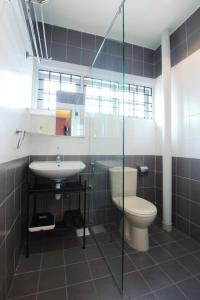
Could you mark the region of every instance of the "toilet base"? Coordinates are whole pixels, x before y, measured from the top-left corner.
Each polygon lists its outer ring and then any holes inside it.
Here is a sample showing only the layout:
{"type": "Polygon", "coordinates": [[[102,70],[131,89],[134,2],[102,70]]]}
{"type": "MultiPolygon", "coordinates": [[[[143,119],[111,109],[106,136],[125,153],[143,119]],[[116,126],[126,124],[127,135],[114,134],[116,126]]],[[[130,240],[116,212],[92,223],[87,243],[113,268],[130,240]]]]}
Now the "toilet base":
{"type": "Polygon", "coordinates": [[[144,252],[148,250],[149,248],[149,243],[148,228],[137,228],[133,226],[131,226],[125,219],[125,240],[129,245],[131,247],[139,251],[144,252]]]}

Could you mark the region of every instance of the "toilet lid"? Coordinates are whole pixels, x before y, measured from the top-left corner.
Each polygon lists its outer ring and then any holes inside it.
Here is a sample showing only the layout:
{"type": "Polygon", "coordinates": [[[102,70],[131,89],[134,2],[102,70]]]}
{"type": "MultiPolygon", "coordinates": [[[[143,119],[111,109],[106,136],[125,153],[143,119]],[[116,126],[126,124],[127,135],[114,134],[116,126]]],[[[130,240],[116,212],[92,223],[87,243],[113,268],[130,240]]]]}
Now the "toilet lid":
{"type": "MultiPolygon", "coordinates": [[[[127,196],[125,197],[124,198],[124,210],[131,214],[136,215],[152,215],[156,213],[157,211],[157,209],[155,205],[148,201],[142,198],[135,196],[127,196]]],[[[116,197],[114,197],[113,200],[118,207],[122,207],[122,205],[120,205],[122,200],[122,198],[116,197]]]]}
{"type": "Polygon", "coordinates": [[[142,198],[135,196],[128,196],[124,198],[124,209],[130,213],[130,214],[143,215],[151,215],[155,213],[156,213],[157,209],[156,209],[155,205],[148,201],[142,198]]]}

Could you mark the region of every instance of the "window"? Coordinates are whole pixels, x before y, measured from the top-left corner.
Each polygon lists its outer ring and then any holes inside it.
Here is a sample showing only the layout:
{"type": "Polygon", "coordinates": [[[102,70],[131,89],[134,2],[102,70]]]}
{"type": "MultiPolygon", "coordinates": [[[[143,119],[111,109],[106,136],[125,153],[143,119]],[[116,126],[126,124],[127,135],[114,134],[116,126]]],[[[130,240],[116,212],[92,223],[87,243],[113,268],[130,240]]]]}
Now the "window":
{"type": "Polygon", "coordinates": [[[75,92],[80,92],[81,88],[81,77],[76,75],[66,74],[55,72],[40,70],[39,69],[38,86],[37,107],[38,109],[42,109],[53,110],[56,108],[56,92],[62,90],[62,91],[75,92]]]}
{"type": "Polygon", "coordinates": [[[81,78],[81,76],[48,71],[43,70],[39,70],[37,106],[38,109],[43,109],[54,110],[56,107],[56,95],[57,91],[62,91],[79,92],[84,91],[85,95],[85,110],[89,113],[97,113],[109,115],[124,115],[128,117],[132,117],[146,119],[152,119],[152,88],[138,85],[129,84],[125,84],[124,91],[124,96],[122,92],[122,86],[117,82],[87,77],[81,78]],[[81,86],[83,81],[83,87],[81,86]]]}
{"type": "Polygon", "coordinates": [[[130,117],[140,118],[147,119],[152,119],[152,89],[153,88],[129,84],[126,84],[124,88],[124,96],[123,94],[121,85],[117,82],[101,80],[92,78],[84,77],[84,86],[86,110],[86,112],[119,115],[123,115],[130,117]]]}

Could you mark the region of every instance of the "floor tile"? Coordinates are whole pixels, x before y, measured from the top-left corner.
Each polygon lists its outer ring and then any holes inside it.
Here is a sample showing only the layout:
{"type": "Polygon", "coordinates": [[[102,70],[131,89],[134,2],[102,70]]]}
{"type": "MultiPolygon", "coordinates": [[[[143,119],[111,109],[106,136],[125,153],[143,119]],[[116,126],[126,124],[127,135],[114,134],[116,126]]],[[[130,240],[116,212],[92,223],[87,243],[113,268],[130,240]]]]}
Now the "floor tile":
{"type": "Polygon", "coordinates": [[[188,252],[197,251],[199,248],[200,250],[200,243],[196,242],[195,240],[191,238],[189,238],[182,240],[178,241],[179,244],[185,248],[188,252]]]}
{"type": "Polygon", "coordinates": [[[33,272],[31,273],[27,273],[22,275],[18,275],[14,276],[9,292],[8,298],[10,298],[19,297],[36,293],[38,280],[39,274],[38,272],[33,272]]]}
{"type": "Polygon", "coordinates": [[[137,298],[137,300],[158,300],[154,295],[153,293],[150,293],[146,295],[141,297],[137,298]]]}
{"type": "Polygon", "coordinates": [[[182,256],[187,254],[187,250],[176,242],[173,242],[165,245],[165,249],[175,258],[182,256]]]}
{"type": "Polygon", "coordinates": [[[53,251],[59,250],[63,249],[63,239],[61,238],[48,238],[50,239],[46,239],[44,242],[44,252],[53,251]]]}
{"type": "Polygon", "coordinates": [[[102,257],[102,256],[97,246],[95,244],[94,246],[90,246],[86,247],[85,252],[85,253],[87,260],[91,260],[102,257]]]}
{"type": "Polygon", "coordinates": [[[123,299],[123,297],[120,293],[118,289],[113,281],[114,280],[110,277],[106,277],[108,278],[103,278],[95,280],[95,284],[99,300],[118,300],[123,299]]]}
{"type": "Polygon", "coordinates": [[[82,239],[77,237],[68,237],[70,238],[65,238],[64,241],[64,249],[72,248],[77,247],[82,247],[82,239]]]}
{"type": "Polygon", "coordinates": [[[152,267],[142,270],[141,273],[152,289],[153,290],[155,290],[163,288],[168,286],[172,284],[172,280],[170,280],[166,274],[157,266],[153,266],[155,267],[152,267]]]}
{"type": "Polygon", "coordinates": [[[149,228],[149,234],[151,235],[156,233],[160,233],[163,232],[161,227],[157,225],[152,224],[149,228]]]}
{"type": "Polygon", "coordinates": [[[66,288],[60,288],[62,289],[58,289],[45,292],[41,293],[37,295],[37,300],[57,300],[55,299],[61,300],[65,300],[67,299],[66,288]]]}
{"type": "Polygon", "coordinates": [[[69,300],[96,300],[98,299],[96,294],[93,282],[87,282],[85,283],[84,283],[68,287],[68,296],[69,300]]]}
{"type": "Polygon", "coordinates": [[[165,247],[157,246],[153,248],[148,251],[148,253],[153,259],[156,263],[160,263],[168,260],[173,258],[171,254],[167,251],[163,248],[165,247]]]}
{"type": "Polygon", "coordinates": [[[64,287],[66,283],[65,280],[65,272],[64,267],[58,267],[60,268],[56,268],[47,270],[42,270],[40,274],[39,289],[39,291],[45,291],[51,289],[55,289],[60,287],[64,287]]]}
{"type": "Polygon", "coordinates": [[[167,262],[161,264],[160,266],[163,271],[176,283],[176,282],[184,280],[190,277],[192,277],[191,276],[190,272],[185,269],[181,264],[174,260],[167,262]]]}
{"type": "Polygon", "coordinates": [[[80,262],[86,261],[85,250],[83,250],[83,249],[79,247],[74,247],[76,248],[71,248],[64,251],[65,261],[65,263],[66,265],[80,262]]]}
{"type": "Polygon", "coordinates": [[[116,243],[108,243],[110,244],[105,244],[101,246],[102,248],[103,253],[106,257],[110,258],[111,257],[116,257],[122,255],[122,251],[118,244],[116,243]]]}
{"type": "Polygon", "coordinates": [[[37,295],[36,294],[34,295],[26,296],[17,298],[17,300],[36,300],[37,299],[37,295]]]}
{"type": "Polygon", "coordinates": [[[169,233],[170,235],[174,240],[175,241],[177,241],[187,238],[187,235],[179,230],[175,228],[173,228],[173,230],[169,233]]]}
{"type": "Polygon", "coordinates": [[[139,252],[133,248],[129,246],[127,242],[124,242],[124,250],[126,254],[131,254],[139,252]]]}
{"type": "Polygon", "coordinates": [[[155,240],[158,244],[162,245],[163,244],[169,243],[173,241],[174,241],[170,234],[166,232],[160,232],[162,233],[157,233],[151,236],[153,240],[155,240]]]}
{"type": "Polygon", "coordinates": [[[186,256],[178,258],[177,260],[189,271],[193,274],[196,274],[200,273],[200,262],[197,258],[192,255],[186,255],[186,256]]]}
{"type": "Polygon", "coordinates": [[[151,247],[159,246],[159,245],[150,235],[149,240],[149,249],[153,248],[151,247]]]}
{"type": "Polygon", "coordinates": [[[163,300],[181,300],[188,299],[184,296],[183,292],[182,292],[175,286],[172,286],[165,288],[156,292],[156,295],[158,299],[163,300]]]}
{"type": "MultiPolygon", "coordinates": [[[[111,258],[108,259],[107,262],[112,271],[116,274],[117,273],[121,273],[122,271],[122,258],[120,255],[119,257],[111,258]]],[[[124,272],[125,274],[136,270],[136,268],[133,264],[129,257],[126,254],[124,257],[124,272]]]]}
{"type": "Polygon", "coordinates": [[[84,282],[92,279],[91,278],[91,277],[87,263],[79,263],[71,265],[70,265],[66,267],[67,283],[69,285],[84,282]]]}
{"type": "Polygon", "coordinates": [[[92,274],[92,277],[95,279],[106,276],[110,274],[107,266],[104,260],[105,259],[99,258],[101,259],[97,259],[93,261],[90,261],[89,264],[92,274]]]}
{"type": "Polygon", "coordinates": [[[64,264],[64,257],[63,250],[58,250],[56,251],[44,252],[42,259],[42,269],[57,267],[65,265],[64,264]]]}
{"type": "Polygon", "coordinates": [[[138,272],[133,272],[124,276],[124,291],[126,295],[127,295],[129,299],[133,299],[131,298],[142,296],[149,293],[150,291],[150,290],[147,284],[142,277],[138,272]]]}
{"type": "Polygon", "coordinates": [[[196,278],[192,278],[187,280],[186,280],[178,284],[178,286],[183,292],[190,300],[199,300],[200,290],[200,282],[195,279],[196,278]]]}
{"type": "Polygon", "coordinates": [[[20,257],[18,266],[17,266],[16,270],[16,274],[28,272],[33,271],[39,270],[40,268],[41,259],[41,255],[40,253],[38,254],[31,254],[29,258],[28,258],[23,255],[20,257]]]}
{"type": "Polygon", "coordinates": [[[154,265],[155,263],[150,256],[146,253],[139,252],[141,253],[137,253],[135,254],[129,255],[130,259],[132,260],[134,264],[137,268],[138,269],[140,269],[154,265]]]}

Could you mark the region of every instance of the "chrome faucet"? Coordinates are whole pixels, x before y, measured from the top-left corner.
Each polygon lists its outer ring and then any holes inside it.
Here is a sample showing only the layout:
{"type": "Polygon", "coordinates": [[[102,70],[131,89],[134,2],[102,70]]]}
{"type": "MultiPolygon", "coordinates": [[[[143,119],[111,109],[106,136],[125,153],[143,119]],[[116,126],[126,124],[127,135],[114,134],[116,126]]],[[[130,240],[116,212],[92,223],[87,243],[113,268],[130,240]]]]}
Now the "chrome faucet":
{"type": "Polygon", "coordinates": [[[56,164],[60,164],[61,162],[61,156],[62,155],[58,154],[56,156],[56,164]]]}

